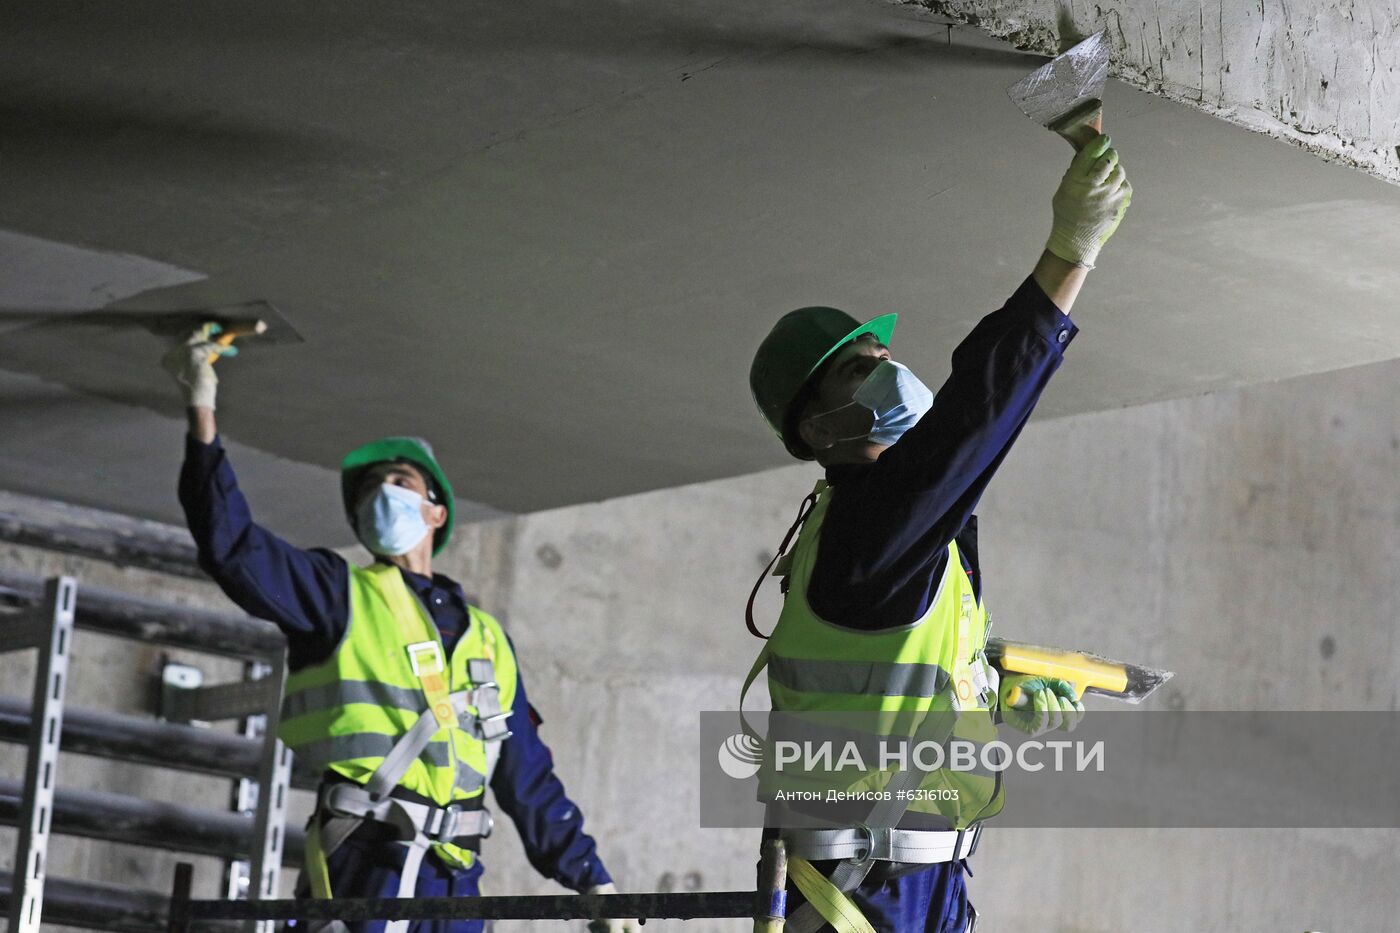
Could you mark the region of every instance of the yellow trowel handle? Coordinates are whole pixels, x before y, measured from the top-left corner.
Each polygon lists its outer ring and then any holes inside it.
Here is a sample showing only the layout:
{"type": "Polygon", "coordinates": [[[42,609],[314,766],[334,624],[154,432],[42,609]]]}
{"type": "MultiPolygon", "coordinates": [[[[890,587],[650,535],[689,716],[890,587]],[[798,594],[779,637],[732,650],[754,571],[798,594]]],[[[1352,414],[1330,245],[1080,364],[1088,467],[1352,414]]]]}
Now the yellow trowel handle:
{"type": "MultiPolygon", "coordinates": [[[[1056,678],[1070,683],[1074,689],[1076,701],[1080,701],[1086,689],[1097,688],[1110,692],[1123,692],[1128,684],[1128,673],[1124,666],[1092,655],[1060,649],[1008,642],[1003,645],[994,663],[1004,673],[1056,678]]],[[[1016,709],[1026,700],[1019,687],[1013,687],[1007,691],[1007,704],[1016,709]]]]}
{"type": "MultiPolygon", "coordinates": [[[[264,333],[267,329],[266,323],[261,320],[248,320],[229,323],[225,325],[217,325],[220,329],[219,335],[212,340],[222,347],[232,346],[235,340],[241,337],[251,336],[264,333]]],[[[208,360],[212,365],[222,354],[216,352],[211,352],[208,360]]]]}

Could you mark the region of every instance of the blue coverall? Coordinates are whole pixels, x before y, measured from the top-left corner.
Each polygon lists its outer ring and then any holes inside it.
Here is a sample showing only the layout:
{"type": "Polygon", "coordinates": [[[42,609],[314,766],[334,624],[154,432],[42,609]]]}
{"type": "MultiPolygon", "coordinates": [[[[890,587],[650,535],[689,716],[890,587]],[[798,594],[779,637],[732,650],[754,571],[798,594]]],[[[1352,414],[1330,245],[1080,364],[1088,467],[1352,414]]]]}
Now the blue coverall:
{"type": "MultiPolygon", "coordinates": [[[[299,549],[255,523],[219,439],[207,445],[189,436],[178,492],[197,546],[201,566],[245,613],[275,622],[287,637],[289,666],[293,670],[328,659],[349,623],[349,566],[343,558],[328,549],[299,549]]],[[[580,892],[612,880],[596,852],[595,840],[583,831],[583,816],[553,772],[552,756],[536,730],[540,719],[528,702],[523,673],[518,681],[509,724],[514,733],[504,741],[491,785],[497,806],[513,820],[532,866],[544,875],[580,892]]],[[[335,894],[350,897],[395,897],[405,850],[399,843],[380,841],[371,822],[357,830],[327,860],[335,894]]],[[[459,584],[440,574],[427,577],[401,570],[410,588],[420,596],[450,652],[468,626],[467,601],[459,584]]],[[[416,889],[419,896],[476,896],[483,866],[479,856],[468,870],[453,870],[431,853],[422,861],[416,889]]],[[[480,933],[481,921],[433,921],[410,924],[416,933],[480,933]]],[[[383,921],[351,925],[359,933],[383,930],[383,921]]]]}
{"type": "MultiPolygon", "coordinates": [[[[923,616],[944,572],[950,541],[956,540],[979,601],[982,595],[974,507],[1029,417],[1078,328],[1046,296],[1033,279],[1028,277],[1002,308],[983,318],[953,352],[952,372],[936,394],[931,410],[873,463],[835,465],[825,471],[833,492],[824,521],[807,596],[812,610],[823,619],[842,626],[875,630],[907,625],[923,616]]],[[[892,879],[875,872],[852,896],[876,930],[882,933],[963,933],[970,919],[963,862],[936,864],[892,879]]],[[[789,912],[804,901],[795,888],[789,892],[789,912]]],[[[816,867],[828,875],[835,863],[817,862],[816,867]]]]}

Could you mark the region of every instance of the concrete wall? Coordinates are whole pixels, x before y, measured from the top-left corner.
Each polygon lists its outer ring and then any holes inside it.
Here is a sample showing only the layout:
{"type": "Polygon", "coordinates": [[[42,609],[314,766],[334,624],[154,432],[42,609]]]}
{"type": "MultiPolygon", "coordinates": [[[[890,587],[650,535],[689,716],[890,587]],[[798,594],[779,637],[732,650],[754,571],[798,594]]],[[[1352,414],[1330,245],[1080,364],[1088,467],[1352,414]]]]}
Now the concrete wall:
{"type": "MultiPolygon", "coordinates": [[[[1400,410],[1400,362],[1192,399],[1031,425],[981,508],[987,600],[1002,634],[1096,647],[1107,654],[1149,660],[1178,672],[1161,702],[1188,709],[1400,709],[1400,641],[1393,629],[1400,606],[1400,410]]],[[[502,615],[523,659],[524,677],[563,776],[624,889],[741,888],[753,883],[754,831],[698,831],[698,709],[731,708],[757,645],[742,629],[746,593],[816,474],[797,468],[463,527],[443,563],[486,607],[502,615]]],[[[1385,929],[1399,909],[1397,831],[1005,831],[989,833],[974,865],[973,895],[991,930],[1110,931],[1385,929]]],[[[76,702],[134,709],[156,650],[91,642],[77,652],[76,702]]],[[[169,859],[133,849],[62,842],[53,871],[162,888],[168,881],[169,859]]],[[[9,548],[0,559],[34,568],[67,567],[96,582],[170,592],[195,604],[213,602],[208,588],[9,548]]],[[[192,800],[208,788],[122,765],[74,767],[68,758],[62,779],[111,787],[132,784],[169,799],[192,800]]],[[[529,869],[507,824],[488,847],[488,893],[555,891],[529,869]]],[[[698,922],[686,930],[741,929],[743,924],[698,922]]],[[[777,596],[770,591],[760,616],[773,619],[777,596]]]]}
{"type": "Polygon", "coordinates": [[[1238,124],[1292,142],[1327,159],[1352,165],[1393,182],[1400,182],[1400,72],[1400,11],[1394,4],[1338,0],[1326,3],[1250,3],[1214,2],[1163,4],[1148,0],[912,0],[1024,48],[1055,55],[1063,42],[1106,28],[1114,49],[1114,75],[1132,84],[1194,106],[1238,124]]]}

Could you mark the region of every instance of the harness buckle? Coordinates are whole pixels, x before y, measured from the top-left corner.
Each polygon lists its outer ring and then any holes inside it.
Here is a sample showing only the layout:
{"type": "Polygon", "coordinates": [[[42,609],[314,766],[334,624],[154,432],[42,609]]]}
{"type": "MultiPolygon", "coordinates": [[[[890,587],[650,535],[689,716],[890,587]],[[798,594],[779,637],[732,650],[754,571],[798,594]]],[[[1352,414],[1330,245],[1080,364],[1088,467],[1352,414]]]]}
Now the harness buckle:
{"type": "Polygon", "coordinates": [[[514,734],[505,723],[513,714],[513,710],[502,710],[499,701],[499,685],[494,681],[487,681],[474,686],[463,698],[463,706],[459,710],[459,725],[475,737],[488,742],[501,741],[514,734]],[[475,713],[465,708],[467,702],[476,707],[475,713]]]}
{"type": "Polygon", "coordinates": [[[408,645],[407,650],[412,670],[414,675],[421,678],[426,674],[442,674],[445,669],[441,647],[436,641],[426,641],[408,645]],[[434,662],[434,668],[425,670],[424,662],[430,658],[434,662]]]}
{"type": "Polygon", "coordinates": [[[976,853],[980,840],[983,829],[983,825],[981,821],[977,821],[973,825],[969,830],[972,834],[971,842],[967,851],[963,858],[969,858],[976,853]]]}
{"type": "Polygon", "coordinates": [[[859,851],[849,859],[852,861],[862,862],[872,858],[876,843],[875,832],[870,826],[863,822],[858,822],[851,828],[865,836],[864,849],[859,851]]]}
{"type": "Polygon", "coordinates": [[[419,828],[424,836],[435,841],[440,840],[448,835],[455,822],[455,815],[458,811],[451,807],[443,808],[429,807],[424,814],[425,818],[419,828]]]}
{"type": "MultiPolygon", "coordinates": [[[[346,804],[341,802],[342,797],[354,792],[346,789],[351,785],[340,783],[323,783],[317,788],[317,809],[326,811],[335,816],[359,816],[360,814],[351,810],[346,804]]],[[[367,796],[373,797],[366,792],[367,796]]]]}
{"type": "Polygon", "coordinates": [[[490,836],[494,826],[494,817],[488,809],[469,810],[455,806],[450,806],[441,810],[441,818],[431,834],[436,841],[450,843],[458,837],[471,836],[483,839],[490,836]],[[478,825],[469,827],[464,824],[474,820],[478,825]]]}
{"type": "Polygon", "coordinates": [[[513,735],[513,731],[504,722],[510,715],[510,713],[505,713],[479,721],[478,736],[483,742],[494,742],[503,741],[513,735]]]}

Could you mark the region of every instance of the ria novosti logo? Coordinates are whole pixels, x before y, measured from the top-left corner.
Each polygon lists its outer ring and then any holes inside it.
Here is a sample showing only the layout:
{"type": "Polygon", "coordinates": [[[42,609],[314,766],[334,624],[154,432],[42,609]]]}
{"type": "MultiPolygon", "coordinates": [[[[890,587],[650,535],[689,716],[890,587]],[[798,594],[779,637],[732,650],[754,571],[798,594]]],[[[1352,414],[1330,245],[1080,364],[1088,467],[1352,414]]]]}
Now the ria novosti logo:
{"type": "Polygon", "coordinates": [[[718,754],[718,762],[725,775],[737,780],[745,780],[754,776],[759,772],[764,748],[758,739],[741,731],[730,736],[721,744],[718,754]]]}

